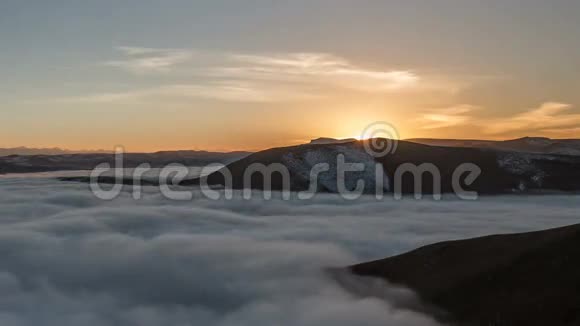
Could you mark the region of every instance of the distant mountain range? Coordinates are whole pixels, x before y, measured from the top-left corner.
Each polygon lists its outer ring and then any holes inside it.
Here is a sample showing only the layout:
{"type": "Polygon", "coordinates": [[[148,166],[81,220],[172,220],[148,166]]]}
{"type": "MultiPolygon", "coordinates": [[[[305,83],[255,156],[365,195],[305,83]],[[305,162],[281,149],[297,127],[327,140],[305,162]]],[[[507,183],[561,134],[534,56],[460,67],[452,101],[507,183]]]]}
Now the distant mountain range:
{"type": "MultiPolygon", "coordinates": [[[[486,140],[439,139],[429,138],[418,138],[406,139],[406,141],[434,146],[453,147],[464,147],[487,148],[502,150],[535,153],[557,154],[568,155],[580,155],[580,139],[553,139],[541,137],[526,137],[517,139],[500,141],[486,140]]],[[[13,148],[0,148],[0,157],[14,155],[57,155],[80,154],[109,154],[113,151],[99,150],[70,150],[58,148],[38,148],[17,147],[13,148]]],[[[321,137],[316,139],[311,140],[308,144],[335,144],[346,143],[356,141],[354,138],[338,139],[326,137],[321,137]]],[[[205,151],[168,151],[173,153],[184,152],[196,152],[200,153],[205,151]]]]}
{"type": "Polygon", "coordinates": [[[112,153],[112,151],[98,150],[70,150],[62,149],[57,147],[53,148],[38,148],[18,147],[13,148],[0,148],[0,157],[4,156],[17,155],[55,155],[78,154],[83,154],[106,153],[112,153]]]}
{"type": "Polygon", "coordinates": [[[407,139],[407,141],[428,145],[450,147],[463,147],[486,148],[500,150],[533,153],[553,154],[572,155],[580,155],[580,139],[553,139],[541,137],[525,137],[517,139],[500,141],[482,140],[467,140],[445,139],[435,139],[423,138],[407,139]]]}
{"type": "MultiPolygon", "coordinates": [[[[0,157],[0,174],[58,171],[85,170],[91,170],[101,163],[107,163],[114,165],[115,155],[110,153],[94,153],[92,154],[37,155],[15,155],[0,157]]],[[[204,166],[213,163],[227,164],[240,159],[250,154],[249,152],[226,152],[188,151],[164,151],[153,153],[124,153],[124,168],[133,168],[143,163],[148,163],[154,168],[158,168],[173,163],[182,164],[186,166],[204,166]]]]}

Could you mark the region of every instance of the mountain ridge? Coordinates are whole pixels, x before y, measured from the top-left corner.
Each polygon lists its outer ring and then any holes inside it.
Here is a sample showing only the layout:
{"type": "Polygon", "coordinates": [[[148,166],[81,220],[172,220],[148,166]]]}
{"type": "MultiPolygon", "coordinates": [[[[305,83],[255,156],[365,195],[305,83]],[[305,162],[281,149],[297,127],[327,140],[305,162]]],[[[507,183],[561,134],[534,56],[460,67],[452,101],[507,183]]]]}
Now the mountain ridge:
{"type": "MultiPolygon", "coordinates": [[[[405,164],[412,164],[416,166],[427,163],[436,167],[442,177],[441,192],[446,193],[453,192],[453,175],[456,169],[465,162],[477,165],[481,170],[482,175],[472,184],[467,186],[465,190],[488,194],[523,192],[538,190],[580,191],[580,157],[566,155],[522,153],[483,148],[431,146],[399,140],[396,153],[379,157],[373,157],[366,152],[365,140],[346,143],[320,144],[310,144],[270,149],[252,154],[238,161],[232,163],[226,167],[232,175],[232,187],[237,190],[247,187],[244,173],[248,167],[256,163],[267,165],[278,163],[288,168],[290,175],[290,191],[303,191],[309,189],[310,173],[316,164],[325,163],[330,165],[328,176],[317,183],[317,191],[333,193],[337,192],[337,181],[336,161],[339,154],[344,155],[346,162],[363,163],[365,171],[351,173],[349,178],[345,179],[348,189],[360,179],[365,180],[365,193],[374,193],[377,179],[373,173],[376,163],[380,164],[388,177],[385,187],[388,192],[392,192],[395,186],[393,175],[398,168],[405,164]]],[[[225,185],[223,173],[217,171],[207,176],[204,181],[211,185],[225,185]]],[[[415,193],[415,181],[407,177],[402,179],[401,193],[415,193]]],[[[263,190],[264,176],[260,174],[252,174],[250,188],[263,190]]],[[[286,189],[281,175],[273,174],[271,180],[271,190],[286,189]]],[[[423,188],[419,190],[422,194],[436,192],[434,181],[423,178],[423,188]]],[[[200,179],[184,180],[181,185],[194,185],[200,183],[200,179]]]]}
{"type": "Polygon", "coordinates": [[[63,149],[58,147],[46,148],[37,148],[22,146],[17,147],[5,148],[0,148],[0,157],[5,156],[10,156],[17,155],[21,156],[28,155],[56,155],[79,154],[100,154],[111,153],[114,151],[108,151],[100,149],[94,150],[73,150],[63,149]]]}
{"type": "MultiPolygon", "coordinates": [[[[108,163],[114,166],[115,160],[115,154],[109,153],[93,153],[89,154],[42,155],[15,155],[0,157],[0,174],[13,173],[25,173],[59,171],[82,170],[91,170],[101,163],[108,163]]],[[[182,164],[186,166],[202,166],[214,163],[227,164],[249,155],[249,152],[219,152],[197,151],[163,151],[154,153],[124,153],[123,158],[124,168],[133,168],[144,163],[148,163],[154,168],[158,168],[163,167],[169,164],[182,164]]]]}
{"type": "Polygon", "coordinates": [[[417,138],[407,139],[406,141],[436,146],[451,147],[465,147],[488,148],[500,150],[545,154],[580,155],[580,139],[555,139],[544,137],[532,137],[529,136],[520,138],[504,140],[489,140],[467,139],[447,139],[425,138],[417,138]]]}

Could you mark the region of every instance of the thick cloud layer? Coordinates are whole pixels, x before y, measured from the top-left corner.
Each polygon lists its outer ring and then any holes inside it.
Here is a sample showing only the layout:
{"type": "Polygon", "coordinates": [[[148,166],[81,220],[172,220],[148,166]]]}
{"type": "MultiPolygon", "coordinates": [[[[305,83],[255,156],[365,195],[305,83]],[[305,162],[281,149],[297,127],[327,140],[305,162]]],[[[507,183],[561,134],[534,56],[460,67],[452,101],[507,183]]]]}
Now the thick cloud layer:
{"type": "Polygon", "coordinates": [[[0,179],[0,326],[128,325],[132,326],[241,325],[437,325],[429,317],[406,309],[401,304],[413,300],[412,293],[379,282],[349,278],[340,280],[359,294],[375,296],[358,296],[345,290],[324,271],[328,267],[338,267],[395,254],[432,242],[493,233],[530,230],[576,223],[580,197],[568,196],[525,197],[488,197],[475,202],[463,202],[449,199],[441,202],[387,199],[378,203],[373,197],[348,203],[333,196],[319,196],[312,201],[208,200],[197,194],[191,202],[174,202],[149,189],[142,200],[134,201],[128,193],[111,202],[95,199],[84,184],[68,184],[46,179],[6,179],[0,179]]]}

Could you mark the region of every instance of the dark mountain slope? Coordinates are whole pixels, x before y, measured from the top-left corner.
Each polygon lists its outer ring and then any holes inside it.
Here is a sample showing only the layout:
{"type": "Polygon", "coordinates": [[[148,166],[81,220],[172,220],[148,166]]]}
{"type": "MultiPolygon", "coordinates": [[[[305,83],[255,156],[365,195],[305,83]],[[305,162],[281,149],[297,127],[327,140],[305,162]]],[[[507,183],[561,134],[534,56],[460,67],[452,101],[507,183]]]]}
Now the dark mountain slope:
{"type": "MultiPolygon", "coordinates": [[[[364,180],[366,185],[365,191],[372,194],[375,190],[376,182],[374,170],[376,162],[381,164],[388,179],[385,183],[386,190],[393,191],[395,180],[395,171],[405,163],[420,165],[426,162],[436,167],[441,176],[441,192],[452,192],[453,173],[461,164],[470,163],[477,165],[481,170],[481,174],[472,185],[463,185],[465,190],[491,194],[531,191],[580,191],[580,157],[560,155],[552,155],[499,151],[490,149],[430,146],[403,141],[399,142],[395,153],[376,158],[367,154],[362,141],[353,141],[348,143],[332,144],[313,144],[271,149],[256,153],[227,166],[233,177],[233,189],[240,189],[244,188],[244,172],[253,164],[258,163],[266,165],[278,163],[288,168],[291,178],[291,190],[308,190],[310,171],[317,163],[328,163],[331,171],[318,175],[318,190],[322,192],[337,192],[337,179],[336,162],[339,154],[343,154],[347,163],[363,163],[365,170],[361,172],[351,172],[346,174],[347,188],[353,188],[358,179],[364,180]]],[[[411,193],[415,191],[414,179],[411,173],[403,174],[402,183],[402,193],[411,193]]],[[[217,171],[206,178],[209,185],[224,185],[224,176],[217,171]]],[[[423,177],[423,193],[433,193],[433,178],[426,173],[423,177]]],[[[282,176],[275,172],[272,176],[272,190],[283,190],[282,176]]],[[[263,189],[263,175],[255,173],[252,178],[251,188],[263,189]]],[[[183,185],[199,184],[199,179],[183,181],[183,185]]]]}
{"type": "Polygon", "coordinates": [[[556,325],[580,325],[580,225],[550,230],[520,234],[491,236],[467,240],[446,242],[424,247],[402,255],[349,267],[357,275],[383,278],[394,284],[410,287],[427,303],[437,306],[449,314],[438,318],[464,325],[556,325]]]}

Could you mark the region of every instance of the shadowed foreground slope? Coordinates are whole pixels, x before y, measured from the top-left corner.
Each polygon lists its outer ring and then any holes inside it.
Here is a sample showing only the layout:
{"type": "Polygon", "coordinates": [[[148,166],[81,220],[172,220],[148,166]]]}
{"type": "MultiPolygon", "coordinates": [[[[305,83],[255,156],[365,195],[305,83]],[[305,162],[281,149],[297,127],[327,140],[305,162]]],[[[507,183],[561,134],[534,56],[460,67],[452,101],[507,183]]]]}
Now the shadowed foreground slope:
{"type": "Polygon", "coordinates": [[[438,316],[443,319],[463,325],[580,325],[580,225],[566,227],[544,231],[509,235],[498,235],[459,241],[445,242],[424,247],[402,255],[349,267],[357,275],[383,278],[392,283],[408,287],[416,291],[424,302],[434,305],[447,312],[448,316],[438,316]]]}

